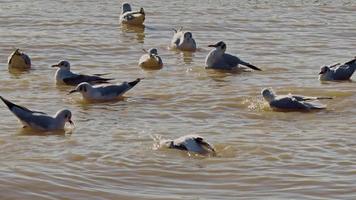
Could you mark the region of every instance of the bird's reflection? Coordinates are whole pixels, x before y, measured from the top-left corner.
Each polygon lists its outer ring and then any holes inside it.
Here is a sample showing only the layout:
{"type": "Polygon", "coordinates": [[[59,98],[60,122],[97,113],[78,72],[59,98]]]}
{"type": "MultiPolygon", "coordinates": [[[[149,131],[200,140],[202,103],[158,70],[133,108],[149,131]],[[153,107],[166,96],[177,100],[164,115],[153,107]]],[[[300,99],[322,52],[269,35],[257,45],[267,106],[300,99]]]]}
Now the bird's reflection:
{"type": "Polygon", "coordinates": [[[134,25],[136,26],[132,25],[122,24],[121,27],[122,31],[126,33],[136,33],[136,38],[139,43],[144,43],[145,35],[144,30],[145,32],[145,25],[134,25]]]}

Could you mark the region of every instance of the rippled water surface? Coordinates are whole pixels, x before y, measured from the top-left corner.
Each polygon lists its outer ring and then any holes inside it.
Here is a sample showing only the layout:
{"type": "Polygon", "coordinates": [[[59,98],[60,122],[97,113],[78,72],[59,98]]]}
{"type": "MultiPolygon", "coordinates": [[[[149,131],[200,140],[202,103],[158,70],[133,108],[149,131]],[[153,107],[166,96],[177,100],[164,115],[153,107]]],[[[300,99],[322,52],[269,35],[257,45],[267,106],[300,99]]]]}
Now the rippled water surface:
{"type": "Polygon", "coordinates": [[[0,109],[0,199],[238,199],[356,199],[356,108],[355,81],[323,84],[316,79],[321,65],[348,61],[356,55],[356,3],[351,0],[329,1],[207,1],[132,1],[134,8],[144,7],[147,15],[145,28],[121,27],[118,22],[122,2],[103,0],[49,1],[45,0],[17,1],[2,0],[0,8],[0,73],[1,81],[0,94],[15,102],[35,110],[42,110],[52,114],[64,107],[72,110],[76,127],[72,134],[43,135],[23,130],[15,118],[1,102],[0,109]],[[95,104],[84,104],[78,95],[66,95],[72,87],[54,85],[54,71],[50,66],[65,58],[71,62],[73,71],[84,73],[108,73],[119,82],[133,80],[138,77],[145,77],[143,81],[127,93],[125,101],[95,104]],[[333,100],[321,101],[328,105],[328,109],[318,112],[306,113],[292,112],[284,113],[271,111],[262,101],[260,92],[263,87],[272,87],[280,93],[295,93],[309,95],[333,96],[333,100]],[[210,49],[206,46],[223,39],[227,44],[228,51],[262,68],[262,72],[235,74],[204,70],[204,59],[210,49]],[[218,157],[203,157],[175,151],[154,148],[157,138],[173,138],[192,133],[203,136],[216,146],[218,157]],[[192,31],[200,50],[191,54],[172,51],[167,48],[173,33],[172,28],[180,26],[192,31]],[[6,62],[8,55],[16,48],[21,48],[32,57],[33,70],[23,73],[9,73],[6,62]],[[157,47],[165,65],[160,71],[145,71],[136,66],[144,48],[157,47]]]}

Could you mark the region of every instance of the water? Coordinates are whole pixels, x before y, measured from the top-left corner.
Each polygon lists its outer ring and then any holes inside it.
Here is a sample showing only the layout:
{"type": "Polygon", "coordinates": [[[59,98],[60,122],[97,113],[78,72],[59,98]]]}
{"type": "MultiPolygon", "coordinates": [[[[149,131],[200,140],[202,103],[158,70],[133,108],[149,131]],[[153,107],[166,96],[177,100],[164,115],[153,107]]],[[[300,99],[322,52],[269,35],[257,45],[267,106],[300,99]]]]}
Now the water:
{"type": "Polygon", "coordinates": [[[241,2],[225,1],[164,1],[132,1],[134,8],[144,7],[147,14],[146,27],[142,29],[135,29],[119,26],[118,21],[122,1],[46,1],[42,0],[26,1],[1,1],[0,9],[0,69],[1,85],[0,94],[17,103],[35,110],[42,110],[52,114],[64,107],[72,110],[76,128],[72,134],[47,136],[36,133],[29,134],[22,130],[15,117],[2,104],[0,120],[0,189],[1,199],[260,199],[356,199],[356,133],[355,82],[332,83],[322,84],[316,79],[321,65],[347,61],[355,56],[356,32],[356,1],[264,1],[254,0],[241,2]],[[55,85],[53,76],[55,72],[50,66],[65,58],[71,62],[73,71],[85,73],[108,73],[119,82],[133,80],[140,76],[146,78],[126,95],[126,100],[112,103],[88,104],[81,102],[79,95],[65,95],[72,87],[55,85]],[[329,105],[327,110],[309,113],[283,113],[271,111],[262,101],[259,93],[263,87],[272,87],[279,93],[291,92],[308,95],[334,96],[333,100],[321,101],[329,105]],[[222,73],[203,69],[204,59],[210,49],[206,46],[223,39],[227,44],[227,51],[263,69],[265,71],[239,74],[222,73]],[[173,138],[192,133],[201,135],[216,146],[219,157],[190,156],[185,153],[155,148],[155,138],[173,138]],[[200,50],[192,54],[170,51],[167,47],[173,34],[172,29],[180,26],[192,31],[200,50]],[[34,69],[26,73],[8,73],[6,59],[14,48],[21,48],[31,56],[34,69]],[[156,47],[164,62],[164,69],[157,71],[145,71],[136,66],[144,48],[156,47]]]}

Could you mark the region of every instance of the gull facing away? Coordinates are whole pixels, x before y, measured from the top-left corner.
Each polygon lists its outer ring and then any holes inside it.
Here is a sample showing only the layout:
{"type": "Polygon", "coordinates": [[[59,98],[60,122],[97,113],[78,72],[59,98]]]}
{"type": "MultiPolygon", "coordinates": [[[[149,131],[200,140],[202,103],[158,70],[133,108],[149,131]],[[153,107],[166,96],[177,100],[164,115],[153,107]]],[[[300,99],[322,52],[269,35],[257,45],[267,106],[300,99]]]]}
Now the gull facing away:
{"type": "Polygon", "coordinates": [[[75,89],[70,91],[69,94],[71,94],[77,92],[81,93],[84,100],[93,101],[108,101],[115,100],[121,97],[125,93],[135,86],[135,85],[141,81],[140,77],[134,81],[130,82],[123,82],[122,84],[118,85],[111,84],[109,85],[99,85],[93,86],[86,82],[79,84],[75,89]]]}
{"type": "Polygon", "coordinates": [[[71,121],[71,119],[72,115],[70,111],[65,109],[61,110],[60,110],[53,116],[49,116],[45,113],[37,111],[33,111],[21,106],[15,104],[0,96],[1,99],[6,105],[9,109],[19,120],[22,124],[23,128],[28,127],[32,128],[33,129],[44,131],[63,130],[66,122],[68,122],[73,125],[75,124],[71,121]]]}
{"type": "Polygon", "coordinates": [[[214,49],[210,51],[205,60],[206,68],[218,69],[223,70],[229,70],[240,69],[239,65],[243,65],[255,70],[261,71],[261,69],[249,63],[245,62],[237,57],[227,53],[225,53],[226,49],[226,44],[222,41],[219,42],[213,45],[209,45],[209,47],[215,47],[214,49]]]}
{"type": "Polygon", "coordinates": [[[26,54],[22,52],[18,49],[16,49],[8,58],[8,68],[11,69],[20,69],[24,70],[32,68],[31,67],[31,62],[30,57],[26,54]]]}
{"type": "Polygon", "coordinates": [[[332,81],[345,80],[349,80],[355,71],[356,69],[356,56],[354,59],[347,62],[342,65],[340,65],[340,63],[335,64],[331,66],[325,66],[321,67],[321,69],[319,73],[319,80],[322,81],[332,81]]]}
{"type": "Polygon", "coordinates": [[[147,51],[148,50],[143,49],[145,53],[144,56],[143,54],[139,60],[139,66],[143,68],[156,69],[160,69],[163,67],[163,63],[161,58],[162,57],[158,56],[158,52],[156,48],[152,48],[147,51]]]}
{"type": "Polygon", "coordinates": [[[315,101],[315,100],[326,99],[333,99],[330,97],[312,97],[297,95],[287,94],[289,95],[276,95],[272,89],[270,89],[264,88],[261,93],[264,99],[269,103],[270,107],[279,110],[302,110],[321,109],[325,109],[326,105],[321,104],[315,101]]]}
{"type": "Polygon", "coordinates": [[[91,84],[105,83],[109,83],[107,82],[114,79],[106,78],[102,78],[101,76],[106,74],[101,74],[87,75],[77,74],[70,71],[70,63],[67,61],[60,61],[57,65],[52,65],[52,67],[58,67],[58,68],[55,74],[56,83],[59,84],[63,84],[75,86],[83,82],[87,82],[91,84]]]}
{"type": "Polygon", "coordinates": [[[160,146],[161,146],[174,149],[182,150],[186,151],[205,155],[211,153],[215,156],[216,152],[215,149],[209,143],[205,141],[203,137],[196,135],[186,135],[173,140],[163,140],[160,142],[160,146]]]}
{"type": "Polygon", "coordinates": [[[183,27],[182,26],[179,30],[173,29],[174,30],[174,34],[172,39],[171,42],[170,47],[184,51],[195,51],[196,49],[196,43],[191,32],[187,31],[182,31],[183,27]]]}
{"type": "Polygon", "coordinates": [[[120,23],[124,24],[133,25],[143,25],[145,18],[145,13],[143,8],[139,8],[141,9],[138,11],[132,11],[131,6],[129,3],[123,3],[122,6],[122,12],[120,16],[120,23]]]}

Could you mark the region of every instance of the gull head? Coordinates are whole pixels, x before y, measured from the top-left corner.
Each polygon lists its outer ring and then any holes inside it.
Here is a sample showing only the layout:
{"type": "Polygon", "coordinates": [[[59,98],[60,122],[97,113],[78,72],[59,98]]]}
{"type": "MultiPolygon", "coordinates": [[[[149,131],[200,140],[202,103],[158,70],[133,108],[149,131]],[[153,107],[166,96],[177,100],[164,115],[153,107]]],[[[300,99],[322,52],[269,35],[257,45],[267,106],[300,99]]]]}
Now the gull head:
{"type": "Polygon", "coordinates": [[[158,52],[156,48],[152,48],[148,50],[148,52],[150,55],[151,56],[157,56],[158,54],[158,52]]]}
{"type": "Polygon", "coordinates": [[[56,118],[64,122],[68,122],[72,125],[74,125],[73,121],[71,120],[72,116],[72,115],[71,111],[70,111],[66,109],[62,110],[61,110],[56,113],[55,118],[56,118]]]}
{"type": "Polygon", "coordinates": [[[123,3],[122,6],[122,13],[128,12],[132,11],[131,7],[129,3],[123,3]]]}
{"type": "Polygon", "coordinates": [[[221,41],[217,42],[217,43],[212,45],[208,45],[208,47],[215,47],[215,48],[224,52],[226,51],[226,44],[222,41],[221,41]]]}
{"type": "Polygon", "coordinates": [[[77,86],[74,90],[69,91],[68,95],[69,94],[73,94],[72,93],[78,92],[82,94],[86,94],[92,87],[89,83],[85,82],[81,83],[78,85],[77,86]]]}
{"type": "Polygon", "coordinates": [[[264,88],[261,92],[262,95],[265,100],[270,103],[270,102],[274,100],[276,95],[275,94],[272,89],[268,88],[264,88]]]}
{"type": "Polygon", "coordinates": [[[70,63],[68,61],[62,60],[64,61],[61,61],[57,64],[56,65],[52,65],[52,67],[57,67],[64,70],[68,70],[69,72],[70,68],[70,63]]]}
{"type": "Polygon", "coordinates": [[[325,74],[330,71],[330,68],[328,66],[324,66],[320,68],[319,76],[320,75],[325,74]]]}

